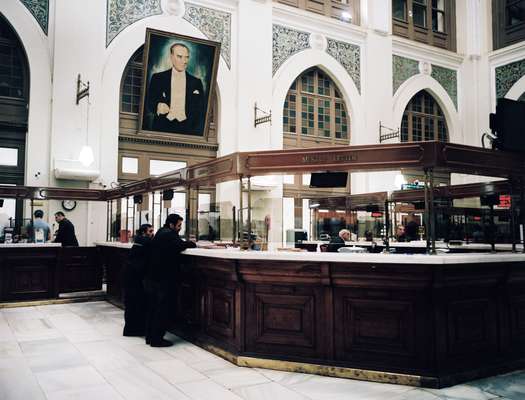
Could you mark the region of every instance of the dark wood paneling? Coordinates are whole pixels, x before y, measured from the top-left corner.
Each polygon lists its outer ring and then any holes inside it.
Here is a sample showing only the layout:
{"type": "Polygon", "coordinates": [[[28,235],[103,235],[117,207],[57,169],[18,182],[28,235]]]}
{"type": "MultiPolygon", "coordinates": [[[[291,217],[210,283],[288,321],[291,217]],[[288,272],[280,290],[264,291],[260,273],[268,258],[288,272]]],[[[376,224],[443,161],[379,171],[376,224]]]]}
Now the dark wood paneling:
{"type": "Polygon", "coordinates": [[[55,248],[45,247],[29,247],[27,248],[0,248],[0,301],[31,300],[56,298],[61,293],[81,291],[102,290],[102,270],[98,255],[98,249],[94,247],[55,248]]]}
{"type": "Polygon", "coordinates": [[[315,358],[321,358],[324,350],[320,334],[324,327],[322,287],[306,286],[271,285],[247,285],[246,292],[246,349],[247,353],[272,354],[284,352],[291,356],[305,356],[315,358]]]}
{"type": "Polygon", "coordinates": [[[119,304],[123,304],[123,272],[128,259],[129,249],[123,249],[119,248],[102,246],[100,249],[101,262],[104,269],[105,278],[107,286],[107,295],[110,300],[119,304]]]}
{"type": "Polygon", "coordinates": [[[2,291],[0,299],[4,301],[41,299],[57,297],[58,292],[56,284],[57,264],[57,249],[50,248],[46,249],[17,249],[2,249],[0,256],[2,272],[2,291]]]}
{"type": "Polygon", "coordinates": [[[214,286],[210,286],[205,289],[206,302],[205,325],[206,331],[210,336],[233,341],[235,334],[235,288],[230,288],[218,287],[214,286]]]}
{"type": "Polygon", "coordinates": [[[102,266],[100,262],[98,249],[96,247],[76,248],[66,248],[61,249],[60,276],[60,282],[59,291],[63,293],[84,291],[97,290],[102,290],[102,266]]]}

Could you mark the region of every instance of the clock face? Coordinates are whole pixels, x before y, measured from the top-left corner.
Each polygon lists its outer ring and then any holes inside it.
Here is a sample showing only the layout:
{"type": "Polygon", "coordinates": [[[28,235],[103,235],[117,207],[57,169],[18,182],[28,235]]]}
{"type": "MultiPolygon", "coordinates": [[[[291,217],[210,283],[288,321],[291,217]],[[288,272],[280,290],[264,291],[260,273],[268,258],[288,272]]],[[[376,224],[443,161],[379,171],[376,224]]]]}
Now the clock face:
{"type": "Polygon", "coordinates": [[[77,204],[75,200],[63,200],[62,202],[62,206],[65,210],[70,211],[71,211],[75,208],[77,204]]]}

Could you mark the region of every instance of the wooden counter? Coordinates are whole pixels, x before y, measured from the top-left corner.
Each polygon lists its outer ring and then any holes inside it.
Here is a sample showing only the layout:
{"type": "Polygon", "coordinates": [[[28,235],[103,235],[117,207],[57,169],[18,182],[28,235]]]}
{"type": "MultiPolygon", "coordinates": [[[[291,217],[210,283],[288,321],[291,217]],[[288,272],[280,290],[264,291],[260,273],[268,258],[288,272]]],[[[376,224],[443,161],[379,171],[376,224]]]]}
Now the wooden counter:
{"type": "Polygon", "coordinates": [[[9,301],[50,299],[57,298],[60,293],[67,293],[81,291],[102,290],[102,269],[98,255],[98,249],[94,247],[63,247],[56,243],[35,244],[27,243],[7,244],[0,245],[0,302],[9,301]]]}
{"type": "Polygon", "coordinates": [[[513,253],[426,255],[291,253],[190,249],[185,251],[176,290],[178,299],[174,305],[175,332],[241,365],[260,366],[432,387],[441,387],[525,366],[525,255],[513,253]]]}

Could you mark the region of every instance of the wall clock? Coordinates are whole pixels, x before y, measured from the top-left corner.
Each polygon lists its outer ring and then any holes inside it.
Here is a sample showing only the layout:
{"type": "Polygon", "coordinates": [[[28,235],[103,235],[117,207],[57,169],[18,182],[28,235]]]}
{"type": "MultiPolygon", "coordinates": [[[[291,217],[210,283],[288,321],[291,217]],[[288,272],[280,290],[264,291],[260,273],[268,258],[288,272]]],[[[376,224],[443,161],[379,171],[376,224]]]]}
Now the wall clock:
{"type": "Polygon", "coordinates": [[[62,202],[62,206],[64,210],[68,211],[72,211],[76,207],[77,203],[75,200],[63,200],[62,202]]]}

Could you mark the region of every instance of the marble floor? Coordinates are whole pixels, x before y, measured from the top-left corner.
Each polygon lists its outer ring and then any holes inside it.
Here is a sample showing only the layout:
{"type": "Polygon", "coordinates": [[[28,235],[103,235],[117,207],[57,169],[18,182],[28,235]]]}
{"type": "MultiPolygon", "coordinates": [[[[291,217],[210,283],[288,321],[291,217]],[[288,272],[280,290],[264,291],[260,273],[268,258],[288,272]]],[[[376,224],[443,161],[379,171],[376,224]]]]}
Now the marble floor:
{"type": "Polygon", "coordinates": [[[94,302],[0,309],[0,400],[89,400],[130,399],[259,400],[373,400],[377,399],[400,400],[418,400],[447,399],[452,400],[525,399],[525,371],[480,380],[441,390],[433,390],[259,369],[240,368],[181,339],[171,336],[177,342],[173,347],[161,349],[146,346],[140,338],[122,338],[123,312],[108,302],[94,302]]]}

